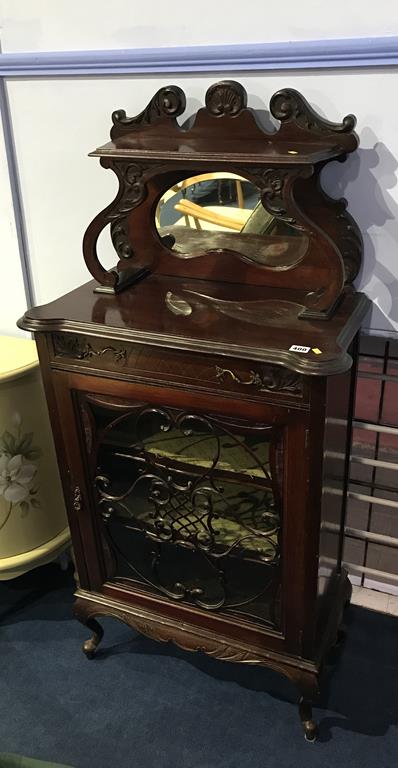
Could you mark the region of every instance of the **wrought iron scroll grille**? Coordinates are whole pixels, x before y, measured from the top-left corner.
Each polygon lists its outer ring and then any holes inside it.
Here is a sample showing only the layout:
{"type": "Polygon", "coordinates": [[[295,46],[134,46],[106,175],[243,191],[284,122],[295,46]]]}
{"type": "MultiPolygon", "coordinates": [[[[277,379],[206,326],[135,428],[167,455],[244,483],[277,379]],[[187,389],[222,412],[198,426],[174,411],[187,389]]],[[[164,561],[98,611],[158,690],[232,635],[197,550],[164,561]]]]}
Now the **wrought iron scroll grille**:
{"type": "Polygon", "coordinates": [[[272,605],[267,620],[276,625],[276,595],[280,582],[280,561],[282,446],[281,430],[265,424],[253,425],[210,415],[201,415],[170,408],[153,407],[141,404],[118,407],[117,411],[89,396],[86,401],[85,433],[88,419],[96,433],[96,439],[89,441],[97,458],[93,479],[109,548],[119,562],[123,561],[132,578],[174,599],[192,601],[206,609],[245,609],[246,614],[258,615],[255,603],[272,605]],[[127,544],[131,536],[140,542],[138,554],[127,544]],[[141,564],[146,552],[146,563],[141,564]]]}

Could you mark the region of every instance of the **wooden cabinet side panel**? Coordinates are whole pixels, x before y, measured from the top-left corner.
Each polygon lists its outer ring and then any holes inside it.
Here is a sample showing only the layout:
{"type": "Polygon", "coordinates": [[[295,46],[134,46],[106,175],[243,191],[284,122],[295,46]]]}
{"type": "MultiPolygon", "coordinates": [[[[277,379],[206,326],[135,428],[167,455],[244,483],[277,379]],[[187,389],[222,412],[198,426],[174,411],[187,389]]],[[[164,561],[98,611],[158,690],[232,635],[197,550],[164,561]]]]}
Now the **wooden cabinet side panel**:
{"type": "Polygon", "coordinates": [[[316,636],[319,642],[322,635],[331,631],[332,635],[336,632],[343,608],[340,601],[350,595],[350,588],[342,563],[345,517],[346,511],[351,441],[357,358],[357,339],[355,339],[350,352],[353,358],[353,366],[348,372],[328,378],[327,383],[325,410],[325,430],[323,446],[322,493],[319,546],[318,595],[316,636]],[[324,629],[329,623],[329,630],[324,629]]]}
{"type": "Polygon", "coordinates": [[[285,502],[284,506],[283,551],[282,556],[284,564],[283,579],[283,593],[288,609],[286,613],[286,635],[288,639],[289,647],[292,652],[298,649],[301,656],[305,656],[307,652],[305,644],[305,632],[308,619],[311,615],[314,575],[313,569],[309,567],[314,558],[312,529],[313,525],[312,512],[309,503],[309,488],[310,466],[308,447],[308,439],[309,421],[308,417],[295,420],[290,413],[286,444],[285,502]]]}
{"type": "Polygon", "coordinates": [[[67,447],[67,427],[71,425],[57,399],[54,379],[51,371],[47,335],[37,334],[35,338],[40,362],[41,371],[56,453],[71,534],[74,554],[78,568],[78,573],[80,584],[88,589],[90,584],[88,575],[89,571],[79,525],[79,512],[78,508],[81,503],[79,496],[79,490],[74,486],[71,471],[71,463],[68,456],[67,447]]]}
{"type": "Polygon", "coordinates": [[[76,417],[73,399],[73,389],[70,385],[70,374],[57,375],[50,367],[46,339],[41,336],[37,339],[41,367],[63,489],[80,587],[89,590],[99,590],[104,580],[104,570],[99,543],[99,532],[92,514],[92,499],[76,417]]]}

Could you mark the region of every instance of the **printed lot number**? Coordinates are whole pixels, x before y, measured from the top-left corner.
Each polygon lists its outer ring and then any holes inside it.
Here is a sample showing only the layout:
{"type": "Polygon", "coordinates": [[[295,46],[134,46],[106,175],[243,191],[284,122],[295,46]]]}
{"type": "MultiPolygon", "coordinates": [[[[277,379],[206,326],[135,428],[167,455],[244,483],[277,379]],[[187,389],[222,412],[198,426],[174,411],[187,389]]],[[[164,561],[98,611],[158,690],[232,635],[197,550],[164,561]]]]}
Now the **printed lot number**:
{"type": "Polygon", "coordinates": [[[289,349],[289,351],[293,351],[303,353],[307,353],[309,352],[311,348],[306,346],[294,345],[292,345],[289,349]]]}

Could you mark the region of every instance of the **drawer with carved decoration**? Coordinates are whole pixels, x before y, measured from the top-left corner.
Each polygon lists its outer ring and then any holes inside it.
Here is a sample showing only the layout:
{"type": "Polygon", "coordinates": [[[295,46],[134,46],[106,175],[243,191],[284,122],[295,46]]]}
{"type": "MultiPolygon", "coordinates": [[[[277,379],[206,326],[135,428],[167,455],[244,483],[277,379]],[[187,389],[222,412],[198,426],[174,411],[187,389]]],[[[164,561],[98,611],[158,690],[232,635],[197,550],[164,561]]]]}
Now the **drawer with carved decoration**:
{"type": "Polygon", "coordinates": [[[67,333],[56,333],[51,335],[49,346],[52,367],[70,370],[81,370],[102,376],[169,386],[231,394],[239,398],[261,400],[271,399],[306,408],[308,404],[308,389],[305,376],[279,365],[223,356],[216,356],[167,348],[167,355],[162,347],[128,342],[67,333]]]}

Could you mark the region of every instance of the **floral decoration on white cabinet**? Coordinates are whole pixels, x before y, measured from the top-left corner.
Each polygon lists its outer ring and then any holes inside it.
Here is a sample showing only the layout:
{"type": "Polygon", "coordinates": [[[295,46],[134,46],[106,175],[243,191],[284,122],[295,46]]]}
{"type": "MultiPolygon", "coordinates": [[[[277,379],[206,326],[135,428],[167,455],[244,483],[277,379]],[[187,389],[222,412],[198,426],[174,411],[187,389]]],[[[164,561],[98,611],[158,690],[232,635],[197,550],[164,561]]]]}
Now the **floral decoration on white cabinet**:
{"type": "Polygon", "coordinates": [[[31,508],[40,508],[40,503],[38,496],[39,488],[37,484],[37,461],[41,454],[41,450],[33,444],[34,432],[23,432],[22,419],[19,413],[15,413],[13,419],[13,431],[6,430],[0,437],[0,494],[9,504],[5,518],[0,521],[0,530],[5,526],[14,508],[19,506],[23,518],[27,515],[31,508]]]}

